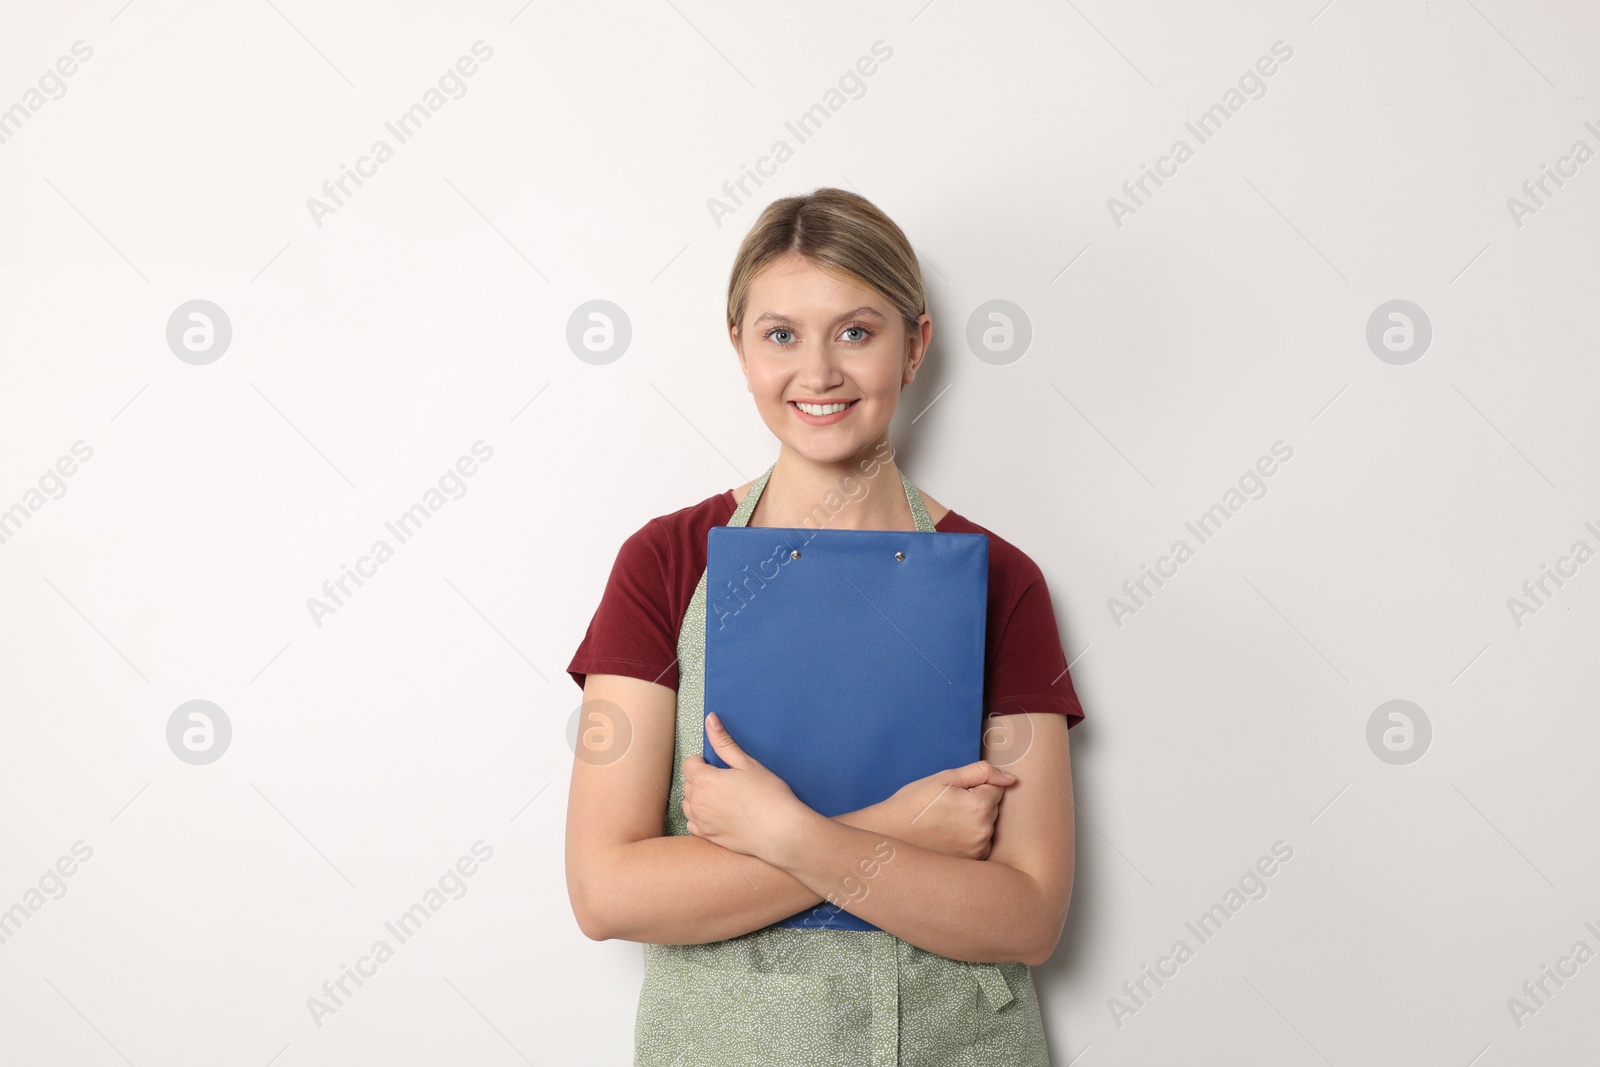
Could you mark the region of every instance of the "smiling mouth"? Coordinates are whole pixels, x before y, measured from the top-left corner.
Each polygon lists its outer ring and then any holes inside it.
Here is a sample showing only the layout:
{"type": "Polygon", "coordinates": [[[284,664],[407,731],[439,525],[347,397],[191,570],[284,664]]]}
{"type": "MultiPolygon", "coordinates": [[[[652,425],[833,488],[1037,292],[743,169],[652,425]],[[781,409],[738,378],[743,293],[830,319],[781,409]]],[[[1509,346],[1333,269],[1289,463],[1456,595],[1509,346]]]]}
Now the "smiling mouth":
{"type": "Polygon", "coordinates": [[[798,402],[791,400],[787,403],[804,413],[816,417],[824,417],[831,414],[841,413],[848,410],[859,402],[859,398],[848,402],[835,402],[827,404],[813,405],[808,404],[803,406],[798,402]],[[805,410],[809,407],[825,410],[805,410]]]}

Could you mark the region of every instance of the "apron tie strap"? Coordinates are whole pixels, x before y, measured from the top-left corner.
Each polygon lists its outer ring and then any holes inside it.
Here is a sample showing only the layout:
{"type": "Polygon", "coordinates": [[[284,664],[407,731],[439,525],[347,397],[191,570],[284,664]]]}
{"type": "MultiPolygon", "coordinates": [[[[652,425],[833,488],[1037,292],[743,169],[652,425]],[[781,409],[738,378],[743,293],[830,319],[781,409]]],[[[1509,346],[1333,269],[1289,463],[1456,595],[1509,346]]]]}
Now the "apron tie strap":
{"type": "Polygon", "coordinates": [[[993,963],[974,964],[977,980],[987,999],[991,1010],[996,1012],[1003,1008],[1015,998],[1001,968],[993,963]]]}

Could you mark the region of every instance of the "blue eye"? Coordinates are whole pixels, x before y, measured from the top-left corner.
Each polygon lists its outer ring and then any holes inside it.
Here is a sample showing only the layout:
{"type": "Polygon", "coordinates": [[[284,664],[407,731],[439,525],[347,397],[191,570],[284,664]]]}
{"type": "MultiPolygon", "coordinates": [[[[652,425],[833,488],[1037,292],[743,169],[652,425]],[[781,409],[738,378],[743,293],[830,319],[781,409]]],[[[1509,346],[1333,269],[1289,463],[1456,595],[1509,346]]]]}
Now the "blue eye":
{"type": "MultiPolygon", "coordinates": [[[[873,329],[863,325],[854,325],[843,328],[842,339],[851,344],[863,344],[873,336],[873,329]],[[858,336],[848,336],[853,333],[858,336]]],[[[774,327],[763,334],[764,339],[771,341],[782,347],[789,347],[794,341],[794,333],[786,327],[774,327]]]]}

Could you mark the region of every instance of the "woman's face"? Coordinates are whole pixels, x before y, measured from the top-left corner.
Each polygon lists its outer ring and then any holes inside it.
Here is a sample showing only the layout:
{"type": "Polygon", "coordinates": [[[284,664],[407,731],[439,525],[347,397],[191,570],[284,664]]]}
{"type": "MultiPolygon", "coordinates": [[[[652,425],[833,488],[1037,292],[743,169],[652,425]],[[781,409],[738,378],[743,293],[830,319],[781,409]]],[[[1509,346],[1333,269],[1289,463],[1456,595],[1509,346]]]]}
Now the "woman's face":
{"type": "Polygon", "coordinates": [[[796,252],[773,261],[756,277],[750,289],[741,326],[730,332],[751,392],[764,422],[785,446],[818,463],[843,463],[875,450],[886,434],[904,384],[910,382],[926,351],[932,320],[923,313],[916,333],[909,332],[895,307],[875,290],[832,275],[796,252]],[[824,414],[806,413],[797,402],[821,404],[824,414]],[[830,405],[842,403],[850,405],[836,414],[830,405]]]}

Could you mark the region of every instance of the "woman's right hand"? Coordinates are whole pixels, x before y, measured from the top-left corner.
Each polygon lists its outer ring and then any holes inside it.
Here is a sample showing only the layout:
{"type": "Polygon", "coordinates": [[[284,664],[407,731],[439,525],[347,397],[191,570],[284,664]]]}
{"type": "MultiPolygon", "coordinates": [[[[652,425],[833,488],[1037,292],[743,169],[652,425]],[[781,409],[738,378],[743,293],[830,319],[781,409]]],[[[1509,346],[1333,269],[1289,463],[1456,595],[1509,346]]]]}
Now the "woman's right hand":
{"type": "Polygon", "coordinates": [[[940,771],[905,785],[883,803],[890,809],[894,827],[893,836],[935,852],[971,859],[986,859],[990,852],[993,830],[1005,787],[1015,783],[1017,777],[984,759],[964,766],[940,771]]]}

